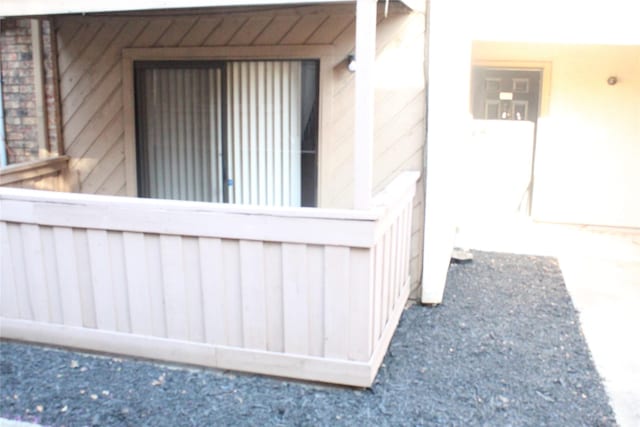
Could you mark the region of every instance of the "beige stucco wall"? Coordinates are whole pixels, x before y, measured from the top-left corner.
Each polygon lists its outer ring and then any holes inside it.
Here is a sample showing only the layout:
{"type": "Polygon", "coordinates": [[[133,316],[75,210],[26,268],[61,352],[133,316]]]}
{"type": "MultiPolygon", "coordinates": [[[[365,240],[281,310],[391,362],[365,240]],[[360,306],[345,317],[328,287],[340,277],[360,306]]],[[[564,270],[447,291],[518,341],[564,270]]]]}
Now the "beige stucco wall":
{"type": "Polygon", "coordinates": [[[543,84],[542,112],[539,122],[535,154],[534,179],[533,218],[546,221],[631,227],[640,227],[640,121],[640,46],[534,44],[516,43],[473,42],[473,63],[491,64],[494,60],[499,66],[530,67],[544,67],[546,72],[543,84]],[[613,86],[606,84],[609,76],[616,76],[619,82],[613,86]]]}

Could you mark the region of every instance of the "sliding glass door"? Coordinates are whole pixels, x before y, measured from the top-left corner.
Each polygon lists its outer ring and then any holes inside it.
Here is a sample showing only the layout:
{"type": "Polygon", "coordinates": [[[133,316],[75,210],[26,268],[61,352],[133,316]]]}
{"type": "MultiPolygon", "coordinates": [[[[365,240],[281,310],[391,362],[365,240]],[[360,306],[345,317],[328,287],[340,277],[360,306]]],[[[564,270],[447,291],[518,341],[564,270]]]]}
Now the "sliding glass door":
{"type": "Polygon", "coordinates": [[[136,62],[136,89],[138,194],[143,197],[279,206],[316,206],[317,146],[318,61],[239,61],[157,62],[136,62]]]}

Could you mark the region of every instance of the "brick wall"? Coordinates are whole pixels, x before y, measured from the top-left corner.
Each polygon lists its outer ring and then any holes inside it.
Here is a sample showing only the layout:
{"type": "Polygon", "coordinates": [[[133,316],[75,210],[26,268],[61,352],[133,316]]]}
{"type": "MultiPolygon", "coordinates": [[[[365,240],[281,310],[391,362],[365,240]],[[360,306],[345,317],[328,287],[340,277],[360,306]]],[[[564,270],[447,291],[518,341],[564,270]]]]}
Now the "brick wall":
{"type": "MultiPolygon", "coordinates": [[[[5,19],[0,24],[0,65],[2,81],[2,90],[4,113],[4,121],[8,163],[17,163],[37,159],[39,155],[37,128],[37,118],[35,94],[34,67],[31,32],[31,23],[29,19],[5,19]]],[[[43,49],[45,76],[45,91],[48,121],[48,136],[51,147],[57,147],[55,123],[55,86],[53,82],[53,64],[49,21],[41,21],[43,38],[43,49]]]]}

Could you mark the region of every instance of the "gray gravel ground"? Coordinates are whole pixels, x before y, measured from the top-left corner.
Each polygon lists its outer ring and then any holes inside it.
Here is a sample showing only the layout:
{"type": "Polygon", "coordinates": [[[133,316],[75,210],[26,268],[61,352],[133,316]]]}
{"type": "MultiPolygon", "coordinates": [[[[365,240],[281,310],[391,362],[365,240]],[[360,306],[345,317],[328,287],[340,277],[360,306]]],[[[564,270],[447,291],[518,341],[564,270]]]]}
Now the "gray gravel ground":
{"type": "Polygon", "coordinates": [[[121,358],[104,357],[3,341],[0,348],[0,416],[52,425],[80,426],[89,425],[182,426],[235,425],[369,425],[497,426],[615,426],[614,416],[580,330],[575,310],[567,293],[557,262],[548,258],[476,252],[472,264],[451,265],[444,303],[436,307],[411,306],[405,312],[373,388],[360,390],[301,383],[285,380],[201,369],[175,367],[121,358]]]}

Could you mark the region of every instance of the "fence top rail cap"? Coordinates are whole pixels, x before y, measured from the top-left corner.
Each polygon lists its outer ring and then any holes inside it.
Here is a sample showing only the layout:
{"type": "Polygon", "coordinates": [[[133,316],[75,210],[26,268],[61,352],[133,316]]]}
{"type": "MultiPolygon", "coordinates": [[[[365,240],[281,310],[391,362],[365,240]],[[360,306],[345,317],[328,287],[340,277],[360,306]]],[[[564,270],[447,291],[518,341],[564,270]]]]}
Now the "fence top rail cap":
{"type": "Polygon", "coordinates": [[[400,195],[412,192],[419,176],[418,172],[403,172],[394,179],[380,194],[375,200],[374,206],[368,210],[338,209],[298,207],[282,207],[242,205],[159,199],[153,199],[57,192],[0,187],[0,202],[7,200],[52,204],[58,204],[99,207],[125,209],[140,209],[152,211],[178,212],[223,213],[245,215],[325,219],[333,220],[375,221],[383,217],[388,207],[386,203],[394,203],[400,195]]]}

